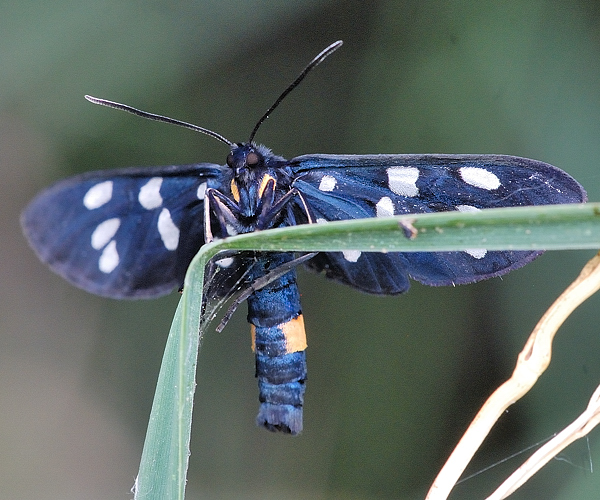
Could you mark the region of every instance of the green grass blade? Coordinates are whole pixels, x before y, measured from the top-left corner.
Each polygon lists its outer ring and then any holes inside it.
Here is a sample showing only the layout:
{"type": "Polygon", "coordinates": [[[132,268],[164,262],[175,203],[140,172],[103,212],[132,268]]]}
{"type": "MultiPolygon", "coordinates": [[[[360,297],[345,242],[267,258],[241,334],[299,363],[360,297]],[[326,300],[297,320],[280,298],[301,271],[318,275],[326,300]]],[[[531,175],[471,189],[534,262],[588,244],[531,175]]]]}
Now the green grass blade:
{"type": "Polygon", "coordinates": [[[187,280],[172,323],[163,357],[143,450],[138,476],[136,480],[134,499],[139,500],[184,500],[188,464],[197,356],[202,335],[200,328],[203,280],[205,264],[210,255],[205,253],[200,256],[192,274],[192,280],[187,280]]]}
{"type": "Polygon", "coordinates": [[[389,218],[356,220],[322,224],[305,225],[239,235],[205,245],[191,263],[186,276],[184,290],[168,338],[152,410],[139,472],[135,498],[139,500],[184,500],[197,356],[201,337],[201,307],[205,265],[212,256],[223,250],[301,251],[333,251],[350,250],[373,251],[446,251],[480,248],[491,250],[572,249],[600,248],[600,202],[587,204],[508,208],[484,210],[476,213],[448,212],[389,218]],[[416,230],[414,237],[407,237],[409,228],[416,230]]]}
{"type": "Polygon", "coordinates": [[[241,235],[218,242],[218,249],[292,251],[338,251],[343,250],[380,251],[450,251],[471,248],[485,248],[489,250],[521,250],[542,249],[546,250],[598,248],[600,241],[600,203],[501,208],[466,213],[457,211],[422,214],[412,214],[402,217],[363,219],[321,224],[303,225],[241,235]],[[414,227],[419,233],[412,239],[406,237],[401,221],[414,227]]]}

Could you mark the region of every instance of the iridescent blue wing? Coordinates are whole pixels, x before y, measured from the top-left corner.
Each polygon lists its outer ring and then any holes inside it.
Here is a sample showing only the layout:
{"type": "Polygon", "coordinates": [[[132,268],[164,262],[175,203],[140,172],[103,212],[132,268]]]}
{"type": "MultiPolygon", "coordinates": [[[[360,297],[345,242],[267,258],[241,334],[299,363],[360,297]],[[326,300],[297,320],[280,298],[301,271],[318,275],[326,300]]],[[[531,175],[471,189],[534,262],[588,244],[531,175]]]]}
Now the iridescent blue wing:
{"type": "Polygon", "coordinates": [[[208,187],[217,188],[221,186],[227,168],[211,164],[177,165],[179,166],[131,168],[87,173],[60,181],[42,192],[28,205],[21,218],[22,227],[30,244],[41,260],[49,265],[52,270],[73,284],[91,293],[114,298],[148,298],[167,294],[182,283],[188,265],[204,242],[204,193],[208,187]]]}
{"type": "MultiPolygon", "coordinates": [[[[418,213],[449,211],[476,211],[484,208],[585,202],[586,192],[573,178],[561,170],[543,162],[510,156],[482,155],[377,155],[369,156],[337,155],[306,155],[291,160],[289,164],[295,177],[294,185],[302,194],[317,222],[418,213]]],[[[410,277],[425,284],[434,286],[469,283],[504,274],[529,262],[541,253],[532,251],[487,251],[483,249],[470,249],[464,252],[410,253],[362,253],[354,251],[339,253],[321,253],[308,263],[308,268],[325,272],[328,277],[367,292],[378,294],[397,294],[408,290],[410,277]]]]}

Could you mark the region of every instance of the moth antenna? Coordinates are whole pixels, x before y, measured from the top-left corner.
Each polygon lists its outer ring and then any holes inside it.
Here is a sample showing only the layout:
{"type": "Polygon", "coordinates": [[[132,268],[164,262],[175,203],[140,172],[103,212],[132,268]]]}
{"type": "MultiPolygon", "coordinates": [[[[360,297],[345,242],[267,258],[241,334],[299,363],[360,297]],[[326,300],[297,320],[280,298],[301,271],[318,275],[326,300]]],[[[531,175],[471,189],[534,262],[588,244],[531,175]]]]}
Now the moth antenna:
{"type": "Polygon", "coordinates": [[[163,122],[179,126],[198,132],[205,134],[218,140],[232,147],[234,143],[217,133],[208,129],[192,124],[164,116],[143,111],[124,104],[119,103],[86,95],[85,94],[84,98],[93,103],[111,108],[122,110],[147,119],[163,122]]]}
{"type": "Polygon", "coordinates": [[[276,100],[273,104],[258,121],[251,133],[249,138],[248,143],[252,142],[258,130],[262,124],[293,89],[299,85],[309,72],[340,47],[344,42],[340,40],[331,44],[322,51],[309,63],[299,75],[283,92],[276,100]]]}

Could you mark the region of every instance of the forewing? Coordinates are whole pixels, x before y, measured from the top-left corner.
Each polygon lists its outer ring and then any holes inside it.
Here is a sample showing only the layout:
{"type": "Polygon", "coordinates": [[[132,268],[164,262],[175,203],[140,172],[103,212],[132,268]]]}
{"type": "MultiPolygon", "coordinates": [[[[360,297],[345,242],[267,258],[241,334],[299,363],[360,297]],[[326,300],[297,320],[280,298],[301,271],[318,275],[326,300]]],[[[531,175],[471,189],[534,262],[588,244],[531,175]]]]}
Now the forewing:
{"type": "MultiPolygon", "coordinates": [[[[484,208],[585,202],[586,192],[574,179],[561,170],[546,163],[517,157],[489,155],[377,155],[369,156],[307,155],[291,160],[290,165],[295,179],[294,185],[302,194],[314,219],[318,222],[419,213],[450,211],[476,211],[484,208]]],[[[483,249],[470,249],[463,252],[362,253],[355,251],[320,254],[307,264],[313,270],[326,272],[326,276],[367,292],[379,294],[397,294],[409,289],[408,276],[423,283],[434,286],[469,283],[504,274],[529,262],[542,252],[527,251],[487,251],[483,249]]]]}
{"type": "Polygon", "coordinates": [[[42,192],[28,205],[21,217],[21,223],[28,241],[41,260],[49,265],[52,270],[73,284],[92,293],[113,298],[149,298],[166,294],[182,284],[186,270],[192,258],[204,242],[203,218],[204,194],[207,187],[218,188],[222,182],[225,168],[212,164],[196,164],[180,166],[134,168],[87,173],[60,181],[42,192]]]}

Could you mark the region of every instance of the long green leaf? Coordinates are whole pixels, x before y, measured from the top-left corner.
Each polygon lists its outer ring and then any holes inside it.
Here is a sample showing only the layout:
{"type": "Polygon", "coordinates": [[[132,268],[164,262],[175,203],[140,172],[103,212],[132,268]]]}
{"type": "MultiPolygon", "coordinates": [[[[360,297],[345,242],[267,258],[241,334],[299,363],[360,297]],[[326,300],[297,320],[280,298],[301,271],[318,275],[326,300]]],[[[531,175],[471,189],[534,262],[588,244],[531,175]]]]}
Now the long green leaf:
{"type": "Polygon", "coordinates": [[[503,208],[483,210],[479,212],[451,212],[420,214],[412,214],[402,217],[351,220],[324,224],[303,225],[241,235],[214,243],[217,249],[292,251],[326,251],[355,250],[381,252],[386,251],[451,251],[477,247],[492,250],[519,250],[542,249],[548,250],[597,248],[600,237],[600,203],[503,208]],[[419,232],[409,239],[405,233],[410,226],[419,232]]]}
{"type": "Polygon", "coordinates": [[[193,281],[187,281],[170,329],[158,379],[138,475],[136,481],[134,499],[139,500],[184,500],[189,455],[189,450],[197,358],[201,338],[200,327],[204,265],[200,264],[194,268],[193,281]]]}
{"type": "Polygon", "coordinates": [[[367,219],[299,226],[245,234],[221,240],[205,245],[191,263],[186,276],[183,294],[176,312],[168,338],[153,405],[136,486],[136,499],[183,500],[188,462],[197,355],[201,336],[201,307],[205,264],[221,250],[320,251],[359,250],[364,251],[446,251],[482,248],[490,250],[565,249],[577,249],[600,248],[600,203],[589,204],[491,209],[473,213],[450,212],[377,219],[367,219]]]}

